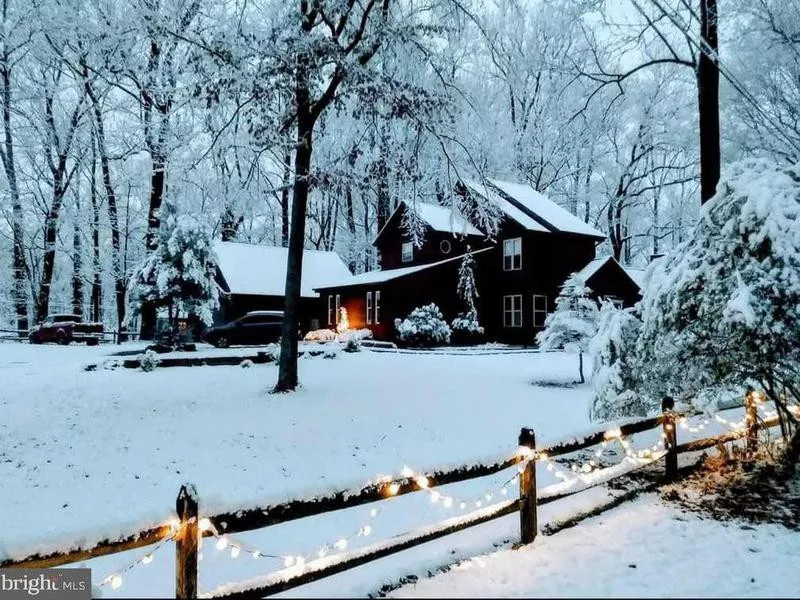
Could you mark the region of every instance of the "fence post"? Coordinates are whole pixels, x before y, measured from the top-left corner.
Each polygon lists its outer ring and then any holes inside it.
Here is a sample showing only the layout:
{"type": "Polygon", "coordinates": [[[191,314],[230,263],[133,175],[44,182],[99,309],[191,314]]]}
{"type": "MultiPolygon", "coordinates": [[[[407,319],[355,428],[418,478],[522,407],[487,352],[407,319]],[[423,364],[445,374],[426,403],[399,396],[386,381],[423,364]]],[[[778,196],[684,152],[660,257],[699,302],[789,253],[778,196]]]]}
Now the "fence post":
{"type": "Polygon", "coordinates": [[[677,445],[674,408],[674,399],[666,395],[662,400],[662,425],[664,436],[665,449],[667,453],[665,459],[665,479],[672,482],[677,476],[677,445]]]}
{"type": "Polygon", "coordinates": [[[176,509],[177,515],[180,520],[180,529],[176,537],[176,574],[175,597],[179,599],[197,599],[198,559],[198,502],[196,488],[191,484],[184,484],[181,488],[176,501],[176,509]]]}
{"type": "MultiPolygon", "coordinates": [[[[528,544],[533,542],[537,534],[537,500],[536,477],[536,457],[533,453],[519,476],[520,510],[520,518],[521,540],[522,544],[528,544]]],[[[535,435],[533,429],[522,428],[519,437],[519,445],[529,449],[535,454],[535,435]]]]}
{"type": "Polygon", "coordinates": [[[745,397],[745,408],[746,412],[745,419],[747,436],[746,441],[746,446],[747,456],[752,458],[757,450],[758,440],[758,428],[757,411],[755,399],[755,391],[752,387],[748,386],[745,397]]]}

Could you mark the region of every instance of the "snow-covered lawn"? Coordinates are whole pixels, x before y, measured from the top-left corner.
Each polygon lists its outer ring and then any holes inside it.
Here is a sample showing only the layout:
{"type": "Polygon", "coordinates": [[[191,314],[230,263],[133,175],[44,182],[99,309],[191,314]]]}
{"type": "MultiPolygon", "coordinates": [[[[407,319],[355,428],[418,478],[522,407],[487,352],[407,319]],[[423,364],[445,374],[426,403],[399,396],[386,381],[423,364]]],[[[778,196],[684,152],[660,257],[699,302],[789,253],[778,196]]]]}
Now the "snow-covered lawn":
{"type": "Polygon", "coordinates": [[[84,364],[101,361],[114,347],[46,346],[0,343],[0,479],[3,483],[1,555],[13,556],[86,536],[95,537],[162,521],[171,514],[179,486],[186,481],[196,484],[205,511],[259,504],[358,485],[380,473],[398,473],[404,465],[421,469],[465,462],[514,450],[520,426],[533,426],[543,441],[587,426],[588,387],[548,388],[531,386],[532,379],[575,379],[575,358],[558,354],[520,354],[479,356],[343,353],[331,361],[320,357],[301,360],[302,391],[287,395],[268,394],[276,376],[276,366],[168,368],[148,373],[126,369],[83,372],[84,364]]]}
{"type": "Polygon", "coordinates": [[[516,551],[504,550],[465,561],[446,573],[405,586],[389,595],[395,597],[724,597],[796,597],[800,584],[798,532],[773,524],[748,525],[742,522],[722,522],[685,512],[660,500],[656,494],[649,494],[552,536],[539,536],[532,545],[516,551]]]}

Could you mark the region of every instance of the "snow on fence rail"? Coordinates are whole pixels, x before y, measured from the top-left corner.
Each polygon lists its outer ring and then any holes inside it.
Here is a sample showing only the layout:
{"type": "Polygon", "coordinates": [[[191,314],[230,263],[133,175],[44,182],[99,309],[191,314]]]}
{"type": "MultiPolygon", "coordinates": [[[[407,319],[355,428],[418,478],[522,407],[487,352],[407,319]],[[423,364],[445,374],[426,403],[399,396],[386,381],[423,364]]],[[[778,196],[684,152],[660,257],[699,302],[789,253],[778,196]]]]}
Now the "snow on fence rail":
{"type": "MultiPolygon", "coordinates": [[[[47,554],[34,554],[21,559],[0,561],[0,568],[42,568],[58,566],[174,540],[176,548],[176,579],[175,594],[177,598],[198,598],[198,542],[201,537],[217,536],[227,544],[226,535],[259,529],[294,520],[375,502],[391,497],[422,491],[438,494],[433,487],[485,477],[516,466],[520,497],[502,501],[459,516],[358,549],[320,557],[308,562],[289,564],[285,568],[254,579],[220,586],[201,597],[231,598],[262,597],[309,583],[517,511],[520,515],[521,543],[530,544],[537,534],[537,507],[583,491],[665,458],[665,479],[677,478],[677,454],[691,452],[746,437],[748,452],[756,449],[758,430],[778,426],[781,414],[759,421],[755,401],[750,394],[746,400],[744,425],[722,435],[677,444],[677,423],[685,424],[685,415],[672,411],[671,399],[666,399],[659,416],[633,420],[563,439],[537,448],[533,429],[522,428],[519,438],[519,448],[514,454],[475,464],[448,469],[433,469],[422,474],[406,473],[400,478],[386,477],[359,489],[340,491],[323,497],[299,499],[271,506],[249,508],[201,517],[198,498],[193,485],[187,484],[180,489],[176,504],[176,516],[162,525],[97,543],[88,548],[76,546],[47,554]],[[589,477],[578,477],[536,489],[536,464],[542,462],[551,470],[550,458],[575,452],[613,440],[619,441],[626,450],[626,458],[619,464],[598,470],[589,477]],[[635,458],[625,437],[660,427],[663,451],[646,451],[635,458]]],[[[121,576],[114,575],[107,578],[115,588],[121,583],[121,576]]],[[[797,422],[796,416],[789,411],[783,416],[797,422]]],[[[147,555],[136,562],[147,562],[147,555]]]]}

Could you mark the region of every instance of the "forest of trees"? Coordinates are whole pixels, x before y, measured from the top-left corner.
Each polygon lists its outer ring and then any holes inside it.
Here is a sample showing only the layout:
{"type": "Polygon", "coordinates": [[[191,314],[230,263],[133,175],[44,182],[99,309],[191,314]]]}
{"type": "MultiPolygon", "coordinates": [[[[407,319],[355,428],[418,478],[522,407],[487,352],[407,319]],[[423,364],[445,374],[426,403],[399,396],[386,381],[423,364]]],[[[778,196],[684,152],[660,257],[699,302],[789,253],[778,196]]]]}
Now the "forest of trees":
{"type": "Polygon", "coordinates": [[[116,330],[129,313],[128,292],[137,265],[158,246],[159,209],[168,202],[177,213],[195,215],[221,239],[289,246],[293,223],[306,222],[294,244],[339,252],[355,273],[375,267],[372,240],[399,201],[452,203],[456,179],[484,175],[527,182],[610,236],[605,250],[627,264],[640,265],[686,238],[703,199],[709,198],[726,163],[755,155],[790,165],[800,159],[800,7],[779,0],[662,0],[1,0],[3,25],[0,40],[0,101],[3,116],[0,146],[0,328],[24,329],[50,312],[74,312],[116,330]]]}

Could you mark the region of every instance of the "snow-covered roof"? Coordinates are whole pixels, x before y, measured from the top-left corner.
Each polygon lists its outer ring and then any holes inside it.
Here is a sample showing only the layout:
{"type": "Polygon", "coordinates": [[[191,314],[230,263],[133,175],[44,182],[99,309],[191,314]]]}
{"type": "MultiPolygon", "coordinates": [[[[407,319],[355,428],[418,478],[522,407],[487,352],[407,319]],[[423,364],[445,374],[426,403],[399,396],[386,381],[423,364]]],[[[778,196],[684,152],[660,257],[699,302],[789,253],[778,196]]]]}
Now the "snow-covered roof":
{"type": "Polygon", "coordinates": [[[490,184],[503,194],[497,192],[489,187],[473,181],[463,181],[464,184],[485,198],[493,202],[509,217],[527,229],[533,231],[550,231],[572,233],[604,239],[606,235],[594,228],[528,185],[494,179],[486,179],[490,184]]]}
{"type": "Polygon", "coordinates": [[[643,287],[646,269],[638,269],[626,267],[623,267],[626,272],[629,276],[639,287],[641,290],[643,287]]]}
{"type": "Polygon", "coordinates": [[[437,205],[419,202],[410,206],[402,201],[378,233],[373,243],[374,245],[384,232],[396,214],[405,208],[409,208],[413,212],[434,231],[463,235],[485,236],[482,232],[471,224],[461,215],[455,212],[450,208],[437,205]]]}
{"type": "Polygon", "coordinates": [[[622,271],[626,273],[631,280],[641,289],[642,285],[642,277],[645,270],[632,269],[624,267],[611,255],[596,258],[591,261],[579,271],[576,273],[576,277],[586,284],[602,267],[608,263],[616,263],[622,271]]]}
{"type": "Polygon", "coordinates": [[[609,255],[604,257],[596,258],[591,261],[582,269],[576,273],[576,276],[585,283],[603,266],[610,261],[616,262],[613,256],[609,255]]]}
{"type": "MultiPolygon", "coordinates": [[[[231,294],[283,296],[285,292],[286,271],[288,248],[244,243],[215,241],[214,248],[217,255],[219,268],[231,294]]],[[[303,268],[301,286],[301,297],[319,297],[313,289],[331,281],[341,280],[352,275],[348,268],[336,252],[305,250],[303,256],[303,268]]]]}
{"type": "MultiPolygon", "coordinates": [[[[372,271],[349,277],[336,282],[316,286],[317,289],[355,285],[360,285],[381,283],[399,278],[414,273],[435,267],[450,262],[462,259],[466,254],[456,256],[432,263],[408,267],[384,270],[372,271]]],[[[488,251],[492,247],[488,247],[479,250],[473,251],[473,255],[488,251]]]]}
{"type": "Polygon", "coordinates": [[[411,208],[415,213],[435,231],[449,233],[482,236],[482,232],[472,225],[462,216],[456,213],[451,208],[425,203],[417,203],[411,208]]]}

